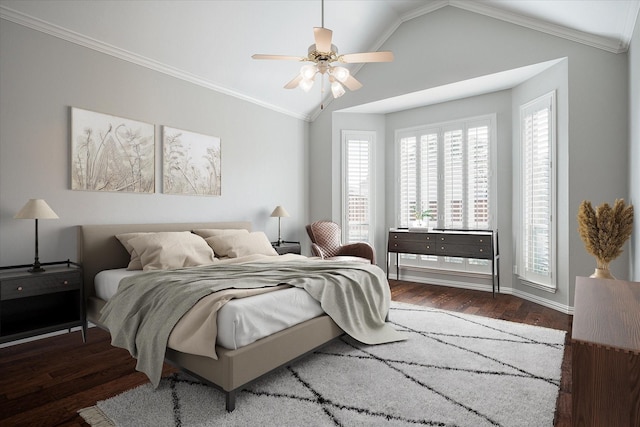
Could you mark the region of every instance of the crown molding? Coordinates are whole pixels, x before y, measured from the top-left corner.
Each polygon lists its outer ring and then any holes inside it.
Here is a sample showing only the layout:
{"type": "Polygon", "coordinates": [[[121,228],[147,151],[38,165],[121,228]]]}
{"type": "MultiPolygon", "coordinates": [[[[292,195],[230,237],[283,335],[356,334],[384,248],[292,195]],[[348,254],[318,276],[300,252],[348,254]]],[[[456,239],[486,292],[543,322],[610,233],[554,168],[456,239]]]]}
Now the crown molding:
{"type": "MultiPolygon", "coordinates": [[[[630,36],[624,40],[619,42],[608,38],[591,34],[550,23],[493,7],[481,2],[474,2],[463,0],[448,0],[449,5],[472,12],[480,14],[514,24],[593,47],[614,53],[623,53],[627,51],[629,46],[630,36]]],[[[636,11],[632,19],[633,23],[626,22],[630,29],[625,28],[625,33],[632,34],[638,7],[637,2],[635,6],[636,11]]]]}
{"type": "MultiPolygon", "coordinates": [[[[81,34],[0,5],[0,18],[44,33],[61,39],[170,76],[219,92],[304,121],[314,121],[323,110],[319,109],[309,114],[303,114],[285,109],[219,85],[202,77],[100,41],[81,34]]],[[[611,39],[582,32],[503,10],[490,6],[484,3],[465,0],[437,0],[428,3],[424,6],[401,16],[377,39],[371,50],[377,51],[386,41],[404,22],[435,11],[447,6],[451,6],[497,19],[614,53],[622,53],[627,52],[640,8],[640,2],[630,3],[624,30],[624,40],[618,42],[611,39]]],[[[355,76],[364,64],[359,64],[351,70],[355,76]]],[[[329,96],[324,102],[325,108],[333,101],[329,96]]]]}
{"type": "Polygon", "coordinates": [[[134,64],[174,77],[223,94],[228,95],[301,120],[309,121],[311,116],[290,111],[218,85],[211,81],[196,75],[180,69],[100,41],[14,10],[0,4],[0,18],[58,38],[134,64]]]}

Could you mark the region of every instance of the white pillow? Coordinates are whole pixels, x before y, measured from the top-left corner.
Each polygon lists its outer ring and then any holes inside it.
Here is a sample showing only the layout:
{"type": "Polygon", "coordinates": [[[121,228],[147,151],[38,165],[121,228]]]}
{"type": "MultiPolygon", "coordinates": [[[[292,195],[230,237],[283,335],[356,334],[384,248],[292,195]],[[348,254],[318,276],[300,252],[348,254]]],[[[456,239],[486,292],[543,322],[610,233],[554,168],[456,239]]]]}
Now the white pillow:
{"type": "Polygon", "coordinates": [[[225,256],[233,258],[256,254],[271,255],[279,255],[272,246],[264,232],[224,234],[206,238],[205,240],[213,249],[218,256],[225,256]]]}
{"type": "Polygon", "coordinates": [[[151,233],[133,238],[128,241],[129,243],[140,256],[141,263],[144,271],[153,270],[162,270],[176,268],[211,264],[215,262],[213,251],[201,237],[187,231],[183,232],[165,232],[151,233]]]}
{"type": "Polygon", "coordinates": [[[246,229],[195,229],[191,231],[205,239],[209,237],[222,235],[239,234],[247,234],[250,232],[246,229]]]}
{"type": "Polygon", "coordinates": [[[140,258],[138,254],[134,249],[129,242],[132,239],[144,235],[151,233],[145,232],[133,232],[131,233],[125,233],[119,234],[115,236],[125,248],[130,255],[130,261],[127,267],[127,270],[142,270],[143,268],[140,258]]]}

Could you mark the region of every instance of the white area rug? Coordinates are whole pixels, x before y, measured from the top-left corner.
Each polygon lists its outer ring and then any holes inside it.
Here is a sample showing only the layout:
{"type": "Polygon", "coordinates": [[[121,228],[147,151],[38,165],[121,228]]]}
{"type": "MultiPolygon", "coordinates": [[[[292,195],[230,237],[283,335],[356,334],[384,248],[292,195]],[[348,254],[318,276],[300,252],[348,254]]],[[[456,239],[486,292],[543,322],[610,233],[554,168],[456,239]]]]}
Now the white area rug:
{"type": "Polygon", "coordinates": [[[268,375],[238,394],[236,411],[226,413],[223,393],[183,375],[175,375],[163,379],[157,391],[147,384],[79,411],[90,425],[143,426],[372,426],[376,425],[395,426],[417,425],[438,426],[552,426],[560,381],[565,332],[504,321],[402,304],[393,303],[390,318],[391,324],[409,335],[408,341],[376,346],[365,346],[345,336],[298,362],[268,375]]]}

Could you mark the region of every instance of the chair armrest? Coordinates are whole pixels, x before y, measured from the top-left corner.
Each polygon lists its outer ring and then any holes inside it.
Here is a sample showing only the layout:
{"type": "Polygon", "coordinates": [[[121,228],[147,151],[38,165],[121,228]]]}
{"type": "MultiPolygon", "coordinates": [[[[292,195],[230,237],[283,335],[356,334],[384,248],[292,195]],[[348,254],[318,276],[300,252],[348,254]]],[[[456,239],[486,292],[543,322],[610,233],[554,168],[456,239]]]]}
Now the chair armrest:
{"type": "Polygon", "coordinates": [[[373,247],[369,244],[365,242],[360,242],[342,246],[338,251],[337,256],[352,256],[364,258],[369,260],[371,264],[375,264],[375,251],[373,247]]]}
{"type": "Polygon", "coordinates": [[[313,243],[311,245],[312,254],[323,259],[325,258],[325,255],[322,250],[317,244],[313,243]]]}

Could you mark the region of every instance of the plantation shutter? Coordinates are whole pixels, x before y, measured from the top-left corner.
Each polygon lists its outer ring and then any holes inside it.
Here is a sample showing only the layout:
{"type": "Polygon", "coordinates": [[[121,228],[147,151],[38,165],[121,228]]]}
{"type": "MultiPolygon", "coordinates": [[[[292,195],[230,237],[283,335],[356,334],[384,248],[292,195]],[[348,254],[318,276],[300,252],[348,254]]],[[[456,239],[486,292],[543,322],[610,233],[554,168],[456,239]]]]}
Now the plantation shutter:
{"type": "Polygon", "coordinates": [[[463,207],[464,193],[465,171],[463,152],[463,133],[462,129],[457,129],[444,132],[443,144],[444,160],[444,228],[464,228],[463,207]]]}
{"type": "Polygon", "coordinates": [[[420,199],[422,211],[428,211],[431,218],[423,218],[431,226],[437,225],[438,205],[438,133],[426,133],[421,136],[421,191],[420,189],[421,197],[420,199]]]}
{"type": "MultiPolygon", "coordinates": [[[[491,229],[491,164],[490,160],[493,119],[490,115],[465,120],[396,131],[398,167],[398,226],[403,227],[416,226],[416,213],[424,213],[421,227],[457,229],[491,229]]],[[[418,256],[405,254],[400,257],[406,265],[452,270],[485,273],[490,271],[488,262],[484,260],[467,260],[455,257],[418,256]]]]}
{"type": "Polygon", "coordinates": [[[522,193],[521,197],[522,209],[521,268],[520,275],[528,281],[545,285],[552,285],[553,211],[554,207],[553,198],[553,171],[552,96],[547,96],[523,107],[521,117],[522,138],[521,143],[522,193]]]}
{"type": "Polygon", "coordinates": [[[400,227],[409,227],[412,221],[415,217],[415,212],[417,200],[417,138],[413,135],[400,138],[400,195],[400,227]]]}
{"type": "Polygon", "coordinates": [[[368,132],[351,132],[345,133],[343,145],[343,158],[344,192],[343,211],[345,215],[343,227],[343,239],[344,243],[367,242],[373,244],[372,217],[372,160],[373,138],[372,134],[368,132]]]}
{"type": "Polygon", "coordinates": [[[489,181],[490,166],[489,157],[489,127],[486,125],[467,128],[467,168],[468,172],[467,195],[466,205],[468,222],[467,227],[473,229],[489,229],[489,192],[490,194],[489,181]]]}

